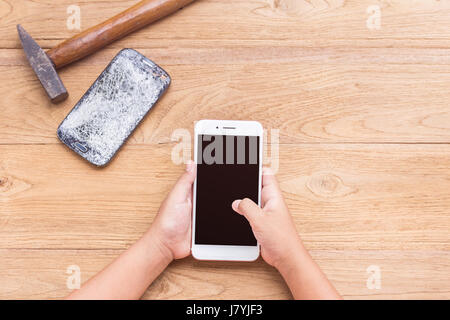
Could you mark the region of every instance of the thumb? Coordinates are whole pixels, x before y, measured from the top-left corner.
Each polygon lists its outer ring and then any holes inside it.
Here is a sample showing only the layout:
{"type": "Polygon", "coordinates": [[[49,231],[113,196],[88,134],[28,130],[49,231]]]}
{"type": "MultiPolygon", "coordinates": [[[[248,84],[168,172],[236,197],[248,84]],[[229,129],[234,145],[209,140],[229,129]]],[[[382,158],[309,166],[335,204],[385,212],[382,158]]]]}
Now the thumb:
{"type": "Polygon", "coordinates": [[[246,198],[242,200],[235,200],[232,204],[232,206],[233,210],[242,215],[246,217],[246,219],[251,223],[249,224],[254,225],[258,223],[258,221],[261,217],[262,213],[261,209],[256,203],[251,200],[247,198],[246,198]]]}
{"type": "Polygon", "coordinates": [[[176,183],[172,190],[171,195],[176,198],[174,200],[179,202],[183,201],[189,197],[192,191],[192,186],[195,179],[196,173],[196,167],[195,162],[189,161],[186,166],[186,170],[181,176],[176,183]]]}

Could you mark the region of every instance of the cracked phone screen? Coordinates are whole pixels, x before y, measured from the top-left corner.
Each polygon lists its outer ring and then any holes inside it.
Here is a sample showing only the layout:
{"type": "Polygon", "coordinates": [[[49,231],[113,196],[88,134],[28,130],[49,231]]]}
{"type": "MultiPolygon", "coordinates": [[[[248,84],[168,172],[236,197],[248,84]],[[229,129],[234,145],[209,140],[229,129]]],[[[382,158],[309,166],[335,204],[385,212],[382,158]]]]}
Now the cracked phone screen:
{"type": "Polygon", "coordinates": [[[124,49],[117,55],[67,116],[59,127],[57,132],[59,139],[75,152],[93,164],[100,166],[107,164],[145,116],[167,89],[171,81],[169,75],[159,66],[136,51],[131,49],[124,49]]]}

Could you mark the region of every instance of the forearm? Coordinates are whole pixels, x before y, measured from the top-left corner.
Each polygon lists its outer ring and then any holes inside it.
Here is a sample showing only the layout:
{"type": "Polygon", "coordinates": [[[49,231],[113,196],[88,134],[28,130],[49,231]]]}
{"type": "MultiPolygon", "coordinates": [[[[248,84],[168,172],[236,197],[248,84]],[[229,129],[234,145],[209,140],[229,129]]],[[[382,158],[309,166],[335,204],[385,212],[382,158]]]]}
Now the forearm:
{"type": "Polygon", "coordinates": [[[303,245],[299,245],[299,249],[283,263],[278,266],[278,269],[288,285],[294,298],[307,300],[311,299],[322,299],[326,300],[341,299],[339,294],[316,263],[313,260],[303,245]]]}
{"type": "Polygon", "coordinates": [[[88,281],[82,288],[71,293],[67,298],[70,299],[139,299],[150,285],[167,266],[172,260],[171,253],[165,250],[159,243],[157,238],[153,236],[151,232],[147,232],[144,236],[123,253],[114,261],[99,273],[88,281]]]}

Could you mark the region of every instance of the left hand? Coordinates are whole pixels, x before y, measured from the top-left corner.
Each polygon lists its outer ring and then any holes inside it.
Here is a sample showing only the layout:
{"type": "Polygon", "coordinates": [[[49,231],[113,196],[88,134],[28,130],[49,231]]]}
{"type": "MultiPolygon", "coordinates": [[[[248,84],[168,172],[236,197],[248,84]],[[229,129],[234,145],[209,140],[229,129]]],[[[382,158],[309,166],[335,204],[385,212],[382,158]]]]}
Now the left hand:
{"type": "Polygon", "coordinates": [[[192,188],[196,174],[196,165],[191,161],[186,164],[186,170],[178,180],[162,204],[156,217],[149,231],[155,241],[160,247],[163,253],[172,259],[180,259],[190,255],[191,239],[191,225],[192,203],[192,188]]]}

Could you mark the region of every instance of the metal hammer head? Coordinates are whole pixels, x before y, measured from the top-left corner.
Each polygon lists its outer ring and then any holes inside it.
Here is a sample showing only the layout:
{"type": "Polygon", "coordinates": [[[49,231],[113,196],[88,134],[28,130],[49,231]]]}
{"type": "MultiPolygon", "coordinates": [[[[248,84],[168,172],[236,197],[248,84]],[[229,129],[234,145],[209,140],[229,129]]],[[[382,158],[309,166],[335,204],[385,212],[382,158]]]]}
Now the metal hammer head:
{"type": "Polygon", "coordinates": [[[21,42],[29,63],[33,69],[52,102],[56,103],[64,100],[68,97],[68,93],[56,71],[54,64],[44,51],[24,29],[21,25],[17,25],[17,28],[21,42]]]}

